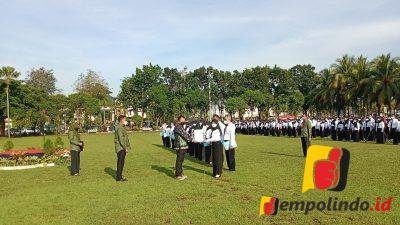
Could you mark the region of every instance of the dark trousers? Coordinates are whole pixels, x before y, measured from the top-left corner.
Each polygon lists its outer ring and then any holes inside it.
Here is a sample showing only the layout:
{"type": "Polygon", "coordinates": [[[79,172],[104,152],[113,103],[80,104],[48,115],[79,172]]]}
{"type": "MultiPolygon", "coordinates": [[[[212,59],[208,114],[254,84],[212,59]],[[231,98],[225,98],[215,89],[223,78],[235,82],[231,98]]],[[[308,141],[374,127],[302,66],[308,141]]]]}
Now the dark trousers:
{"type": "Polygon", "coordinates": [[[205,162],[208,163],[210,162],[211,155],[212,151],[211,146],[206,146],[205,149],[205,162]]]}
{"type": "Polygon", "coordinates": [[[223,146],[221,142],[217,141],[218,142],[212,142],[211,144],[212,148],[212,152],[213,170],[213,176],[220,175],[222,174],[223,160],[223,146]]]}
{"type": "Polygon", "coordinates": [[[117,165],[116,180],[121,180],[122,178],[122,174],[125,161],[126,151],[124,150],[120,150],[117,154],[117,165]]]}
{"type": "Polygon", "coordinates": [[[71,171],[70,171],[72,175],[77,174],[79,173],[80,167],[80,151],[70,151],[71,159],[71,171]]]}
{"type": "Polygon", "coordinates": [[[235,150],[233,147],[232,149],[226,150],[225,153],[228,167],[230,171],[235,171],[235,150]]]}
{"type": "Polygon", "coordinates": [[[183,169],[182,165],[184,160],[187,149],[177,149],[176,151],[177,155],[175,167],[175,175],[176,177],[184,175],[183,174],[183,169]]]}
{"type": "Polygon", "coordinates": [[[302,148],[304,157],[306,157],[307,153],[307,150],[310,145],[310,140],[306,137],[301,137],[302,148]]]}
{"type": "Polygon", "coordinates": [[[169,137],[166,137],[165,140],[167,149],[168,148],[172,147],[171,146],[171,141],[169,137]]]}
{"type": "Polygon", "coordinates": [[[195,154],[194,147],[194,143],[193,142],[189,142],[188,145],[188,152],[190,156],[194,156],[195,154]]]}
{"type": "Polygon", "coordinates": [[[399,141],[399,132],[396,130],[392,130],[391,134],[392,132],[393,143],[394,145],[398,145],[399,141]]]}
{"type": "Polygon", "coordinates": [[[194,147],[195,157],[201,161],[202,161],[203,155],[203,144],[201,143],[194,143],[194,147]]]}

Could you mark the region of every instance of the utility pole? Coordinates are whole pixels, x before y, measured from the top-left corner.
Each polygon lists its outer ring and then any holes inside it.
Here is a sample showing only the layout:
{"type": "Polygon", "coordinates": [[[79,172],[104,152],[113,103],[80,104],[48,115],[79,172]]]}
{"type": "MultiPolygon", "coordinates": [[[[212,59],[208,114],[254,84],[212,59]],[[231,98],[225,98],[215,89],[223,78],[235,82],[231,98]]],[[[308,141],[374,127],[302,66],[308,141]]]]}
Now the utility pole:
{"type": "Polygon", "coordinates": [[[207,72],[208,82],[208,90],[209,106],[209,114],[208,112],[209,116],[208,114],[209,118],[209,121],[211,121],[212,117],[212,106],[211,91],[211,82],[212,74],[211,72],[207,72]]]}
{"type": "Polygon", "coordinates": [[[11,125],[10,127],[11,122],[10,117],[10,112],[9,97],[9,83],[7,82],[6,92],[7,104],[7,121],[8,127],[7,131],[9,140],[10,138],[10,131],[11,125]]]}

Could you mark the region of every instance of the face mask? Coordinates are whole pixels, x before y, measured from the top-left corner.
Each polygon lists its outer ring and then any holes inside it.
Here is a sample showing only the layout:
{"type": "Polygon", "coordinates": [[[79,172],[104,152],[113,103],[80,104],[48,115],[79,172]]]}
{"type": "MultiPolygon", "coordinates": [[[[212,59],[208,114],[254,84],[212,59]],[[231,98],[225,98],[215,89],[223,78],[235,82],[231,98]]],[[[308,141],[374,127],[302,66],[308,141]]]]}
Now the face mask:
{"type": "Polygon", "coordinates": [[[212,123],[212,125],[210,125],[214,128],[218,126],[217,125],[216,123],[212,123]]]}

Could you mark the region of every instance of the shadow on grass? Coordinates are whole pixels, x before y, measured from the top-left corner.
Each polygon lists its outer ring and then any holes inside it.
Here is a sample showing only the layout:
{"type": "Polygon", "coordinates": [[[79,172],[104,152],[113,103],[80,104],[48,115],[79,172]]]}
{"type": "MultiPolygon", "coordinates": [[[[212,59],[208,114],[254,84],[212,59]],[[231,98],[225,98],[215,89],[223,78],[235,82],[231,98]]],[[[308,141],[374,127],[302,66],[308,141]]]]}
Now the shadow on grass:
{"type": "Polygon", "coordinates": [[[105,174],[106,173],[115,179],[116,179],[116,170],[115,170],[110,167],[106,167],[104,170],[105,174]]]}
{"type": "Polygon", "coordinates": [[[264,153],[272,155],[276,155],[289,157],[293,157],[304,158],[304,156],[296,155],[285,154],[281,153],[269,152],[264,152],[264,153]]]}
{"type": "Polygon", "coordinates": [[[152,169],[157,171],[161,173],[163,173],[169,177],[174,178],[175,176],[173,169],[168,168],[156,165],[152,165],[151,168],[152,169]]]}

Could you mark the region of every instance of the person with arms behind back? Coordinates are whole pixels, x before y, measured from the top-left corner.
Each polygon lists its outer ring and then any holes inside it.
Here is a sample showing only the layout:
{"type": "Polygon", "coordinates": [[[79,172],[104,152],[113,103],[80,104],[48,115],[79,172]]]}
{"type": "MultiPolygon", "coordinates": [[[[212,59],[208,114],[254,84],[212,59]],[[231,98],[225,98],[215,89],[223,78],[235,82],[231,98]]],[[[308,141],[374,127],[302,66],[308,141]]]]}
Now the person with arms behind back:
{"type": "Polygon", "coordinates": [[[115,142],[115,151],[117,155],[117,164],[116,181],[127,181],[127,179],[123,178],[122,174],[124,166],[126,153],[130,150],[131,147],[129,137],[127,131],[125,127],[126,123],[126,118],[123,114],[118,117],[118,123],[116,124],[115,131],[114,144],[115,142]]]}

